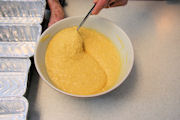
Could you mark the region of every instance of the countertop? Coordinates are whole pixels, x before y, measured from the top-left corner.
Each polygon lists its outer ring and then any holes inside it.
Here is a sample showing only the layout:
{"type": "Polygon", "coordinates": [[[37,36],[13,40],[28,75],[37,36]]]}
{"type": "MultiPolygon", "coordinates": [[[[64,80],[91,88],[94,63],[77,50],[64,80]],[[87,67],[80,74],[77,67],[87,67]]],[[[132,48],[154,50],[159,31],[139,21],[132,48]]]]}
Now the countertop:
{"type": "MultiPolygon", "coordinates": [[[[134,48],[135,58],[135,62],[132,71],[126,81],[116,89],[108,94],[99,97],[91,98],[78,98],[72,97],[59,93],[46,84],[38,75],[35,68],[32,66],[32,71],[28,96],[27,97],[29,101],[29,108],[28,119],[31,120],[179,120],[180,118],[180,4],[177,0],[173,1],[129,1],[127,5],[123,7],[120,7],[105,9],[98,15],[104,17],[105,17],[111,20],[122,28],[127,34],[131,40],[134,48]]],[[[91,0],[67,0],[68,6],[65,7],[65,12],[67,16],[85,15],[92,6],[91,0]]]]}

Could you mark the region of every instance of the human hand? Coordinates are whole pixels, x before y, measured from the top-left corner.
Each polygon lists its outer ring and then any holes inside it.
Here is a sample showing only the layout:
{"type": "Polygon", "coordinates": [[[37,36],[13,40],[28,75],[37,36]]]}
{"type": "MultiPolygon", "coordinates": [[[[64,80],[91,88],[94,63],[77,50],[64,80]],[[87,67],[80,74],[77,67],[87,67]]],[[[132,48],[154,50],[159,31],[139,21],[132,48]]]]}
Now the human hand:
{"type": "Polygon", "coordinates": [[[120,6],[127,4],[128,0],[95,0],[93,1],[96,5],[92,12],[93,16],[94,15],[98,14],[101,10],[101,9],[106,8],[120,6]]]}
{"type": "Polygon", "coordinates": [[[64,13],[63,9],[58,0],[48,0],[48,3],[50,8],[51,14],[50,19],[48,24],[48,28],[49,27],[58,21],[64,18],[64,13]]]}

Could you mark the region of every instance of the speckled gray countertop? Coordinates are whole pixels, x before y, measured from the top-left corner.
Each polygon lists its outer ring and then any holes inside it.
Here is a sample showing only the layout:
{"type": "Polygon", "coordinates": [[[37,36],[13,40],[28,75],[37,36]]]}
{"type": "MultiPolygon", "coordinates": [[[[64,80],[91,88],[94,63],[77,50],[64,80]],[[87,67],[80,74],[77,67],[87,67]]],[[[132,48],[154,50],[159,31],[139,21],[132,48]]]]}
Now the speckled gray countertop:
{"type": "MultiPolygon", "coordinates": [[[[124,7],[118,7],[109,9],[105,9],[98,15],[108,18],[121,27],[131,39],[134,48],[135,56],[135,63],[130,75],[122,85],[110,93],[100,97],[84,99],[82,98],[76,98],[64,95],[49,87],[38,75],[35,69],[32,72],[31,81],[31,85],[29,89],[28,99],[30,103],[29,110],[29,120],[179,120],[180,118],[180,3],[163,1],[129,1],[128,5],[124,7]]],[[[91,0],[67,0],[68,5],[65,9],[67,16],[85,15],[92,6],[91,0]]]]}

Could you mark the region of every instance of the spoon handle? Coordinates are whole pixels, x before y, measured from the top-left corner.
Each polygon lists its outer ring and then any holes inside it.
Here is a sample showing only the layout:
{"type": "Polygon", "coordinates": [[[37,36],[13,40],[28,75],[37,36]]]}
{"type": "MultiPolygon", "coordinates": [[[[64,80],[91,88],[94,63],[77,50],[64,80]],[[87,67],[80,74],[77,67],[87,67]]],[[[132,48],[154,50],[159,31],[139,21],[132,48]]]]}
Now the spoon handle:
{"type": "Polygon", "coordinates": [[[96,5],[95,3],[88,13],[84,18],[83,20],[78,27],[77,30],[77,32],[84,23],[88,17],[89,16],[96,5]]]}

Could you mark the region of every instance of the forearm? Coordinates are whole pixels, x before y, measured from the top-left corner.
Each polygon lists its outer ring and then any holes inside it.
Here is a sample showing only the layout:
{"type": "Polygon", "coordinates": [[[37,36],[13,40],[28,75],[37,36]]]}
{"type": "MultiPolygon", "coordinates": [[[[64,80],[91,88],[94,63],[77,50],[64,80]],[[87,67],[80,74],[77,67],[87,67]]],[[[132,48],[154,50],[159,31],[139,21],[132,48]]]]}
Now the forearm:
{"type": "Polygon", "coordinates": [[[58,11],[56,10],[62,9],[62,7],[59,1],[60,0],[48,0],[48,4],[51,12],[58,11]]]}
{"type": "Polygon", "coordinates": [[[60,0],[48,0],[48,4],[51,12],[50,22],[49,22],[48,26],[50,26],[60,20],[64,18],[64,12],[62,7],[59,1],[60,0]]]}
{"type": "Polygon", "coordinates": [[[50,10],[55,10],[55,6],[56,8],[60,6],[59,0],[48,0],[48,3],[50,10]]]}

